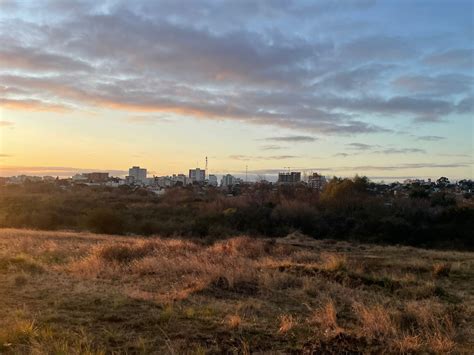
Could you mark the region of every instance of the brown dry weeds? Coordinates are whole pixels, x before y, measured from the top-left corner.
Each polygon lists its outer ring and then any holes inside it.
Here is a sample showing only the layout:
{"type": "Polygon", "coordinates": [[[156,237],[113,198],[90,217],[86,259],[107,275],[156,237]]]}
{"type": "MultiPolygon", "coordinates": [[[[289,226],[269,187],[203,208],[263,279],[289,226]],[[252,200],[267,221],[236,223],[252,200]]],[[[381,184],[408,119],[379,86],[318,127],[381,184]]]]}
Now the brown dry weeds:
{"type": "Polygon", "coordinates": [[[195,240],[125,237],[81,233],[45,232],[5,229],[0,231],[0,353],[185,353],[316,352],[337,353],[341,352],[440,353],[472,352],[474,291],[471,280],[474,273],[474,255],[470,253],[430,251],[413,248],[355,245],[345,242],[317,241],[302,237],[277,240],[253,239],[241,236],[207,245],[195,240]]]}

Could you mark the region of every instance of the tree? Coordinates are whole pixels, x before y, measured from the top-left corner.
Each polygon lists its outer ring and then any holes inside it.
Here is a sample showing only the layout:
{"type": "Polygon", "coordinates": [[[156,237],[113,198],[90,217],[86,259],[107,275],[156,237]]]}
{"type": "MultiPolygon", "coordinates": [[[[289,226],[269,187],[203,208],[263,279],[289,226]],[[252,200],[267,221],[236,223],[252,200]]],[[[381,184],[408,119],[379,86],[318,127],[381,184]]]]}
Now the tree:
{"type": "Polygon", "coordinates": [[[450,182],[448,178],[446,177],[440,177],[437,181],[437,185],[441,187],[445,187],[450,184],[450,182]]]}

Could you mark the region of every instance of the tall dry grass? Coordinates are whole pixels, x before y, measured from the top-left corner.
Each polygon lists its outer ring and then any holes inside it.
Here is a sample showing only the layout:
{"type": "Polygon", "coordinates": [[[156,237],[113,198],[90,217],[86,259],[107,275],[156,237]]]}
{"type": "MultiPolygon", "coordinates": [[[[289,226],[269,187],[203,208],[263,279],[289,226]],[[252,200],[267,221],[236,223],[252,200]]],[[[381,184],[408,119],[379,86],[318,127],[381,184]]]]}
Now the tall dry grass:
{"type": "Polygon", "coordinates": [[[232,351],[241,347],[250,350],[282,350],[297,349],[317,352],[318,348],[307,348],[320,343],[335,352],[339,342],[353,340],[355,352],[361,345],[368,352],[383,348],[389,353],[446,353],[459,351],[469,324],[467,317],[470,303],[463,304],[466,290],[457,291],[471,268],[469,255],[457,262],[450,253],[422,251],[408,248],[357,246],[345,243],[305,240],[303,246],[241,236],[207,245],[199,241],[179,239],[124,237],[70,233],[50,233],[26,232],[20,237],[12,232],[0,233],[0,279],[7,287],[7,292],[0,288],[0,305],[29,303],[42,308],[37,317],[16,324],[7,312],[0,310],[0,342],[9,349],[32,351],[42,347],[52,352],[69,353],[112,351],[101,337],[111,337],[115,342],[127,337],[122,327],[146,327],[142,341],[135,336],[125,342],[130,349],[142,349],[144,353],[156,351],[159,342],[160,351],[180,353],[189,347],[188,338],[199,338],[191,348],[204,352],[232,351]],[[83,336],[83,342],[75,342],[74,319],[79,314],[76,307],[84,307],[84,312],[98,323],[88,334],[101,333],[96,337],[83,336]],[[48,319],[58,319],[67,331],[63,339],[47,330],[41,320],[42,314],[63,303],[62,308],[48,319]],[[142,325],[134,312],[156,312],[156,318],[142,325]],[[449,272],[442,271],[435,277],[433,262],[454,265],[449,272]],[[103,302],[103,296],[113,299],[93,315],[90,302],[103,302]],[[227,347],[207,349],[205,344],[220,341],[227,347]],[[152,330],[159,333],[152,341],[148,337],[155,323],[160,327],[152,330]],[[116,312],[126,302],[124,313],[117,317],[116,312]],[[238,343],[230,343],[229,339],[238,339],[238,343]],[[33,299],[40,291],[43,296],[33,299]]]}
{"type": "Polygon", "coordinates": [[[314,310],[309,320],[310,324],[314,325],[319,328],[320,332],[326,336],[333,336],[338,334],[344,330],[338,325],[337,316],[337,310],[335,304],[333,300],[328,300],[322,305],[315,310],[314,310]]]}
{"type": "Polygon", "coordinates": [[[152,276],[160,281],[163,286],[173,285],[173,289],[165,288],[163,297],[180,299],[185,298],[191,293],[200,291],[217,283],[219,287],[235,288],[247,284],[254,284],[258,282],[257,272],[259,259],[269,255],[272,245],[265,241],[252,240],[247,237],[237,237],[232,239],[216,243],[210,246],[199,245],[190,241],[167,239],[138,239],[132,243],[103,243],[92,248],[90,253],[72,263],[68,269],[73,273],[84,277],[107,278],[117,277],[131,280],[145,276],[152,276]]]}

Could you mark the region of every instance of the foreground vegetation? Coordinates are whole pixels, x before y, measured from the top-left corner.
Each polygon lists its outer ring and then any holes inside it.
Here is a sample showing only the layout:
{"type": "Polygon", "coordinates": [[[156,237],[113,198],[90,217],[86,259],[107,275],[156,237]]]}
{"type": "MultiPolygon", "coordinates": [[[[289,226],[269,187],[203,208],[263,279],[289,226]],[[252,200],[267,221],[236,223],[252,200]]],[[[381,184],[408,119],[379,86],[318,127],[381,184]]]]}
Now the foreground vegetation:
{"type": "Polygon", "coordinates": [[[164,196],[157,196],[148,190],[126,186],[118,188],[54,183],[26,183],[22,185],[0,186],[0,227],[29,228],[44,230],[62,230],[91,231],[99,233],[153,235],[207,238],[213,240],[241,234],[252,236],[283,237],[296,230],[318,239],[326,238],[388,244],[400,244],[433,248],[474,250],[474,240],[471,235],[474,228],[474,200],[455,195],[448,190],[432,192],[415,185],[405,194],[395,197],[392,192],[382,193],[374,191],[377,187],[365,178],[356,177],[352,179],[333,179],[322,192],[302,186],[273,186],[266,184],[243,186],[232,194],[210,187],[189,186],[169,189],[164,196]]]}
{"type": "Polygon", "coordinates": [[[0,353],[56,353],[60,354],[99,353],[248,353],[253,352],[308,353],[315,351],[330,353],[427,353],[473,353],[474,285],[474,254],[466,252],[446,252],[394,246],[381,247],[327,240],[318,241],[297,233],[278,239],[262,239],[238,237],[207,244],[200,240],[169,238],[120,236],[65,232],[44,232],[9,229],[1,229],[0,237],[0,353]]]}

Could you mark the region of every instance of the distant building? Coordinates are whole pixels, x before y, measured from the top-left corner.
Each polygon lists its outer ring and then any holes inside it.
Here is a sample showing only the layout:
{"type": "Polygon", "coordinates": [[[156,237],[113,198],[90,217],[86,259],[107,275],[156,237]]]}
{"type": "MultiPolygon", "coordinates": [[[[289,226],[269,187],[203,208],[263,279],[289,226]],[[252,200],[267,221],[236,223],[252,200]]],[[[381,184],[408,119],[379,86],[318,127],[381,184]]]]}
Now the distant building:
{"type": "Polygon", "coordinates": [[[72,180],[75,182],[87,182],[88,180],[88,178],[83,174],[74,174],[76,175],[72,176],[72,180]]]}
{"type": "Polygon", "coordinates": [[[7,181],[7,184],[22,184],[28,182],[37,182],[42,181],[42,177],[38,176],[30,176],[24,175],[21,175],[17,176],[9,177],[7,181]]]}
{"type": "Polygon", "coordinates": [[[218,176],[210,174],[208,177],[208,184],[211,186],[217,187],[218,186],[218,182],[217,177],[218,176]]]}
{"type": "Polygon", "coordinates": [[[106,186],[113,187],[118,187],[125,184],[126,183],[125,180],[122,179],[117,177],[112,177],[108,179],[108,180],[105,184],[106,186]]]}
{"type": "Polygon", "coordinates": [[[164,188],[173,186],[175,184],[172,178],[168,176],[164,176],[160,177],[156,177],[155,180],[157,186],[161,188],[164,188]]]}
{"type": "Polygon", "coordinates": [[[299,183],[301,180],[301,172],[284,172],[278,174],[278,183],[283,184],[292,184],[299,183]]]}
{"type": "Polygon", "coordinates": [[[326,178],[323,176],[317,173],[314,173],[308,177],[308,186],[314,189],[320,190],[324,189],[323,188],[326,184],[326,178]]]}
{"type": "Polygon", "coordinates": [[[225,175],[224,175],[221,180],[221,186],[224,187],[232,186],[240,184],[243,182],[242,179],[234,177],[233,175],[229,174],[225,175]]]}
{"type": "Polygon", "coordinates": [[[201,168],[197,168],[195,169],[190,169],[189,172],[189,178],[193,183],[195,182],[200,183],[205,181],[205,170],[199,169],[201,168]]]}
{"type": "Polygon", "coordinates": [[[185,175],[183,174],[173,174],[172,179],[174,185],[180,185],[184,186],[189,184],[193,182],[185,175]]]}
{"type": "Polygon", "coordinates": [[[94,172],[90,173],[87,173],[83,174],[84,176],[88,181],[88,182],[95,183],[105,182],[107,181],[109,177],[109,173],[99,172],[94,172]]]}
{"type": "Polygon", "coordinates": [[[130,180],[131,180],[136,183],[140,183],[145,184],[147,183],[147,169],[143,168],[141,168],[138,166],[133,166],[133,167],[129,169],[129,174],[130,180]]]}

